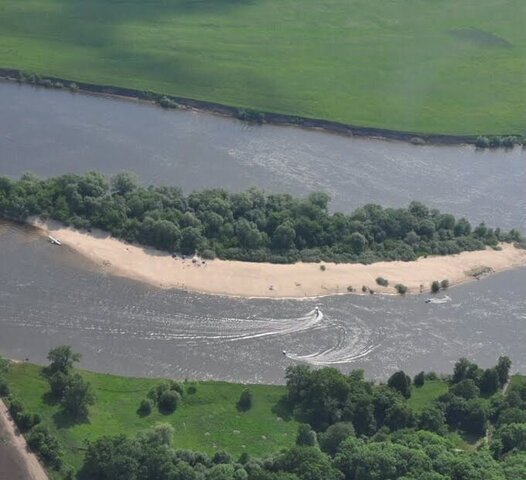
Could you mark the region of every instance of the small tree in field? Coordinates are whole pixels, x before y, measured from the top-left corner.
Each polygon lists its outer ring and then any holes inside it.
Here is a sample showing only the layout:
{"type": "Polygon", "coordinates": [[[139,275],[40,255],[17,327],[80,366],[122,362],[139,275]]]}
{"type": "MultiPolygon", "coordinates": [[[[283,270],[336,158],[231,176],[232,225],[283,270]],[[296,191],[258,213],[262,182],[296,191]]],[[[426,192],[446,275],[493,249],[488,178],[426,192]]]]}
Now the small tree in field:
{"type": "Polygon", "coordinates": [[[241,411],[245,411],[249,410],[252,406],[253,395],[252,395],[251,391],[247,388],[243,390],[237,403],[237,408],[241,411]]]}
{"type": "Polygon", "coordinates": [[[71,414],[74,419],[85,419],[88,415],[88,406],[95,404],[95,398],[90,385],[80,374],[73,374],[64,392],[62,400],[62,404],[65,410],[71,414]]]}

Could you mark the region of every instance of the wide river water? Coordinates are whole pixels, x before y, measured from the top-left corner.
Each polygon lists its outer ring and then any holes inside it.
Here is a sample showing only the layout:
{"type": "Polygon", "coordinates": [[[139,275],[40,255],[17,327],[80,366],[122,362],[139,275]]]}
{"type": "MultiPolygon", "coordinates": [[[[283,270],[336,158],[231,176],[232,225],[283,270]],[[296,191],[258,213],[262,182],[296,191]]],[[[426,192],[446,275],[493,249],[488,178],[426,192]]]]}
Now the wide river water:
{"type": "MultiPolygon", "coordinates": [[[[0,223],[0,355],[44,363],[48,349],[66,342],[82,353],[84,368],[124,374],[218,379],[251,382],[283,382],[285,366],[302,361],[318,366],[336,366],[345,370],[364,367],[369,377],[384,378],[400,367],[411,373],[421,370],[449,371],[457,357],[467,356],[485,366],[494,363],[500,354],[510,355],[516,370],[526,370],[526,268],[450,289],[451,302],[437,305],[424,304],[423,297],[337,296],[314,300],[242,300],[155,289],[140,283],[107,275],[66,248],[54,248],[32,229],[0,223]],[[311,313],[317,303],[324,314],[317,321],[311,313]]],[[[414,199],[455,214],[503,228],[517,227],[526,233],[526,155],[523,150],[478,152],[470,147],[418,147],[403,143],[355,139],[293,128],[249,126],[235,120],[193,112],[166,111],[137,103],[0,83],[0,174],[16,177],[29,170],[44,176],[94,169],[110,174],[125,169],[135,171],[145,183],[180,185],[185,191],[209,187],[242,190],[252,186],[302,195],[318,189],[332,194],[332,209],[347,211],[365,203],[374,202],[388,206],[402,206],[414,199]]]]}

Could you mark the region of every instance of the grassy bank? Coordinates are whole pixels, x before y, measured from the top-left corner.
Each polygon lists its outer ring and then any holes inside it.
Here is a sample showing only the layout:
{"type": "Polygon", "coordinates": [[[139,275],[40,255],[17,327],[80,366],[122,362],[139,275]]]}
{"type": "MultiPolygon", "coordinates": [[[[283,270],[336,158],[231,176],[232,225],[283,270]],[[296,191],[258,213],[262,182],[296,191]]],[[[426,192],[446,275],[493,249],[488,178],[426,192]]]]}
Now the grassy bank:
{"type": "Polygon", "coordinates": [[[75,80],[134,88],[256,109],[338,121],[357,125],[407,131],[452,134],[523,134],[526,85],[522,80],[526,47],[526,35],[522,27],[523,3],[518,0],[495,4],[489,0],[462,2],[447,0],[437,3],[414,0],[393,2],[329,0],[325,2],[306,2],[298,0],[243,1],[239,0],[142,2],[137,0],[87,2],[59,0],[34,0],[27,2],[0,0],[0,65],[75,80]]]}
{"type": "Polygon", "coordinates": [[[175,429],[174,446],[209,453],[224,449],[236,457],[245,452],[255,456],[262,456],[294,444],[297,427],[297,422],[280,420],[271,410],[285,392],[285,387],[279,386],[254,385],[250,387],[253,394],[253,406],[248,412],[239,412],[235,407],[244,385],[221,382],[193,382],[186,385],[195,385],[197,392],[192,395],[186,395],[183,406],[170,415],[160,414],[155,408],[149,416],[142,417],[137,414],[137,408],[151,387],[158,384],[160,380],[131,378],[84,372],[83,376],[93,385],[97,403],[90,409],[90,423],[71,425],[60,413],[60,406],[49,401],[49,385],[40,373],[40,366],[24,363],[11,365],[7,378],[12,394],[22,401],[27,411],[41,414],[44,423],[56,434],[64,450],[66,463],[78,468],[83,460],[83,439],[93,440],[101,436],[121,434],[133,436],[139,431],[144,430],[158,422],[169,422],[175,429]]]}

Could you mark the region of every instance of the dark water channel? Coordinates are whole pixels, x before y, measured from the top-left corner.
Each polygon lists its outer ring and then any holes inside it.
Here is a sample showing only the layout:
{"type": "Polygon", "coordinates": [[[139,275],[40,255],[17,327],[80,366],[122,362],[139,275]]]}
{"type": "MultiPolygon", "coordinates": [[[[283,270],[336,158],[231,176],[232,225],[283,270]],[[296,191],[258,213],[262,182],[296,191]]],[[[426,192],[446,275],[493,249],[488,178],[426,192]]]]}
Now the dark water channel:
{"type": "MultiPolygon", "coordinates": [[[[422,297],[399,298],[342,296],[313,300],[242,300],[160,290],[129,280],[107,276],[65,248],[53,248],[32,230],[8,224],[0,224],[0,355],[43,362],[48,349],[65,342],[83,353],[83,367],[105,372],[260,382],[282,382],[285,366],[299,360],[316,365],[332,365],[344,369],[365,368],[369,377],[383,378],[401,367],[412,373],[424,369],[448,371],[459,356],[467,356],[487,366],[503,353],[512,357],[515,369],[526,370],[526,269],[519,269],[450,290],[451,302],[440,305],[425,305],[422,297]],[[313,321],[309,312],[319,303],[324,315],[320,321],[313,321]],[[282,356],[284,349],[296,360],[282,356]]],[[[353,139],[291,128],[248,126],[234,120],[190,112],[168,112],[140,104],[0,83],[0,174],[15,176],[29,170],[45,176],[96,169],[110,174],[123,169],[136,171],[145,183],[173,183],[187,190],[219,186],[238,191],[253,186],[302,195],[318,189],[331,193],[334,209],[347,211],[368,201],[397,207],[415,199],[475,221],[486,220],[490,225],[526,230],[526,156],[523,150],[478,152],[469,147],[418,147],[401,143],[353,139]]]]}

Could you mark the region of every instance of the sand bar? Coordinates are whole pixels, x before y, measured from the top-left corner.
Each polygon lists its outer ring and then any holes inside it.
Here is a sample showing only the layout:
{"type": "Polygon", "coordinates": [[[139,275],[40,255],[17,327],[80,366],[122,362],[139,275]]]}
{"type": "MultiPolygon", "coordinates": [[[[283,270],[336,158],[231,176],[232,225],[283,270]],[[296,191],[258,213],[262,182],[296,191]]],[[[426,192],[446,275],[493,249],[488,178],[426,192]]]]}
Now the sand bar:
{"type": "Polygon", "coordinates": [[[420,293],[422,284],[426,293],[432,281],[448,279],[451,285],[475,279],[466,272],[482,267],[489,267],[494,273],[526,265],[526,250],[516,248],[509,244],[501,244],[501,250],[486,249],[482,251],[466,252],[454,255],[422,258],[412,262],[380,262],[369,265],[356,264],[300,263],[285,265],[217,260],[203,262],[199,260],[176,258],[165,252],[126,243],[116,239],[101,231],[94,230],[90,233],[73,230],[53,221],[44,223],[32,218],[31,224],[38,227],[45,234],[51,234],[62,242],[63,246],[69,247],[89,259],[108,273],[142,281],[161,288],[175,288],[198,292],[231,296],[285,298],[302,298],[347,293],[351,285],[358,295],[362,293],[362,286],[366,286],[378,293],[395,294],[394,285],[398,283],[406,285],[411,293],[420,293]],[[389,287],[379,287],[375,279],[380,276],[389,280],[389,287]]]}

